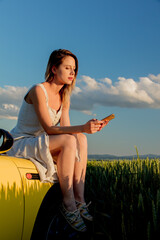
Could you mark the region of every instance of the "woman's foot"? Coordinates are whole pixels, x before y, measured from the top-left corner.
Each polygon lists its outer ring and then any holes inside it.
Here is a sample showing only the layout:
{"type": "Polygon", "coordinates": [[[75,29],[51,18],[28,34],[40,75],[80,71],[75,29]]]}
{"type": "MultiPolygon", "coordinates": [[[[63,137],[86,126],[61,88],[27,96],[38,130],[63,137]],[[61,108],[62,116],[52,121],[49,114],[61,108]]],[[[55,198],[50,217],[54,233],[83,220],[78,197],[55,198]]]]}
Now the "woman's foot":
{"type": "Polygon", "coordinates": [[[63,203],[61,203],[60,207],[60,211],[65,218],[66,220],[72,228],[73,228],[77,231],[82,232],[86,232],[87,230],[87,228],[80,214],[80,213],[79,209],[74,210],[76,211],[71,212],[69,211],[65,208],[63,203]]]}
{"type": "Polygon", "coordinates": [[[84,203],[76,201],[76,205],[80,212],[80,215],[85,219],[89,221],[93,221],[93,216],[91,216],[89,212],[88,207],[91,203],[90,201],[90,203],[86,205],[85,201],[84,203]]]}

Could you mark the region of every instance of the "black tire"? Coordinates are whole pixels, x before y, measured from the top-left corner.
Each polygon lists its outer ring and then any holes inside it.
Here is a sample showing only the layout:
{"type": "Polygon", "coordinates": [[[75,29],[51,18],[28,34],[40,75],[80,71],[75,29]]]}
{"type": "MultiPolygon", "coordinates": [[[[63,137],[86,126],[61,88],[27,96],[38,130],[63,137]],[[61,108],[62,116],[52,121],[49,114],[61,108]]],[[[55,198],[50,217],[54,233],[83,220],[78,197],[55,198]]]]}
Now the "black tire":
{"type": "Polygon", "coordinates": [[[46,239],[46,235],[48,230],[48,226],[49,226],[51,221],[56,215],[58,211],[58,207],[61,201],[61,193],[60,188],[58,183],[54,184],[53,185],[49,190],[44,198],[38,213],[37,216],[32,233],[31,238],[30,240],[44,240],[46,239]]]}
{"type": "Polygon", "coordinates": [[[80,237],[79,233],[69,226],[69,225],[59,211],[52,219],[48,227],[47,233],[46,235],[46,239],[44,240],[61,240],[78,239],[76,240],[80,239],[80,237]]]}
{"type": "MultiPolygon", "coordinates": [[[[31,238],[31,240],[67,240],[71,239],[73,240],[77,240],[81,239],[79,232],[75,231],[66,221],[62,215],[59,210],[59,206],[62,200],[62,197],[60,187],[58,183],[55,183],[50,189],[46,195],[39,210],[39,212],[36,219],[31,238]]],[[[83,233],[80,235],[84,235],[83,233]]]]}

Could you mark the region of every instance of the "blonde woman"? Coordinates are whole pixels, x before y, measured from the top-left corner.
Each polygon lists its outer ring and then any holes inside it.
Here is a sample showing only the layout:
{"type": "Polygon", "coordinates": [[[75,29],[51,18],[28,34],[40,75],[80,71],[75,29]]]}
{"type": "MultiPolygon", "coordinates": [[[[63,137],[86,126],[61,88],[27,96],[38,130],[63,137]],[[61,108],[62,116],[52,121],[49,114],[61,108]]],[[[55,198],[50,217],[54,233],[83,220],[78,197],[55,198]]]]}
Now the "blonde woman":
{"type": "Polygon", "coordinates": [[[87,160],[87,141],[86,137],[83,133],[93,134],[100,130],[107,125],[108,121],[100,121],[93,119],[82,125],[74,126],[70,126],[69,110],[70,106],[70,96],[75,84],[78,71],[78,61],[76,56],[68,50],[60,49],[52,52],[49,59],[45,75],[45,82],[33,86],[28,92],[25,97],[20,110],[16,127],[10,132],[14,138],[14,145],[8,154],[29,159],[35,164],[39,173],[41,182],[46,182],[47,181],[52,182],[59,181],[61,190],[62,191],[63,201],[60,207],[61,212],[71,226],[78,231],[82,232],[86,232],[86,226],[84,222],[84,218],[91,222],[93,219],[88,210],[84,197],[84,188],[87,160]]]}

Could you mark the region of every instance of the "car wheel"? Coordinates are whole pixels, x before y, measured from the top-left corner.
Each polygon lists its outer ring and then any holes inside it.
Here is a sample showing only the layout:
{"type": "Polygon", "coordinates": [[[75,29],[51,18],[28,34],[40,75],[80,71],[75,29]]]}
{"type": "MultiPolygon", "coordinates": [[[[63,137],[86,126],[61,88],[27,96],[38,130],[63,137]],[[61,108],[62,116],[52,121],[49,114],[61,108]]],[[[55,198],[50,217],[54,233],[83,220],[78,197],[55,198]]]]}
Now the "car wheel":
{"type": "Polygon", "coordinates": [[[61,240],[66,240],[73,239],[77,240],[80,239],[80,233],[76,231],[67,223],[65,219],[62,215],[59,210],[59,206],[62,200],[62,197],[60,188],[58,183],[55,183],[48,192],[44,199],[38,214],[37,217],[34,228],[32,233],[31,240],[61,240]]]}
{"type": "Polygon", "coordinates": [[[61,214],[60,212],[56,212],[58,213],[52,218],[48,227],[46,236],[46,240],[60,240],[64,239],[66,240],[73,239],[80,239],[80,236],[77,231],[76,231],[69,225],[61,214]]]}

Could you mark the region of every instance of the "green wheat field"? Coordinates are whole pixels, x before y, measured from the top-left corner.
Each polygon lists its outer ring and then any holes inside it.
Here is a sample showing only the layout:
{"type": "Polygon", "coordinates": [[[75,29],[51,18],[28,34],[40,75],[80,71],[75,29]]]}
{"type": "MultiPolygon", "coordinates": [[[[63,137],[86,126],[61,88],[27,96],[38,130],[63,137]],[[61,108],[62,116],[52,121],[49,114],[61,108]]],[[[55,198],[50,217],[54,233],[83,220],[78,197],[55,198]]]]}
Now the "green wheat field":
{"type": "Polygon", "coordinates": [[[90,160],[88,161],[86,178],[85,191],[87,201],[91,201],[92,203],[90,209],[94,217],[93,231],[94,233],[93,239],[120,240],[155,240],[160,238],[160,159],[140,159],[137,154],[137,159],[129,160],[90,160]]]}

